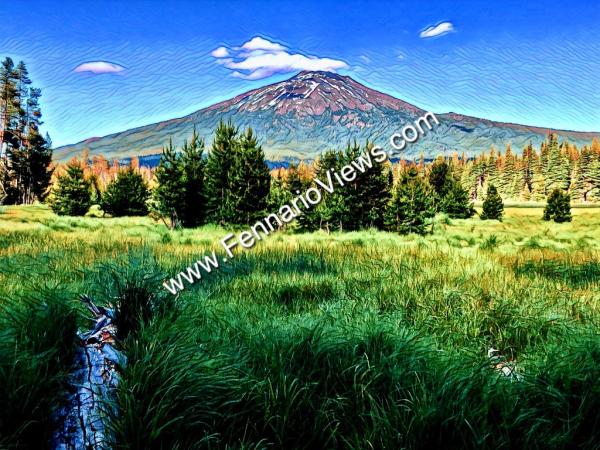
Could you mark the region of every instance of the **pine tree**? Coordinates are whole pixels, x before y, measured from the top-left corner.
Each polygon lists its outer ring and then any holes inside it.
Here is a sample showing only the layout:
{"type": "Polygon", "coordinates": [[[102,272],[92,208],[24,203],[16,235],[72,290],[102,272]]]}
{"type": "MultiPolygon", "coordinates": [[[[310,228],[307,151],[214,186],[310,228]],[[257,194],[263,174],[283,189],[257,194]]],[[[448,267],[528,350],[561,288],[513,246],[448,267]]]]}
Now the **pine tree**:
{"type": "Polygon", "coordinates": [[[435,214],[433,189],[420,177],[416,168],[412,167],[402,174],[401,178],[394,187],[392,192],[392,196],[385,214],[385,219],[386,227],[390,230],[402,234],[414,233],[423,235],[427,233],[427,229],[430,220],[435,214]]]}
{"type": "Polygon", "coordinates": [[[286,174],[285,182],[284,184],[290,195],[290,198],[301,194],[310,186],[310,182],[307,182],[301,178],[300,173],[298,167],[295,163],[291,163],[288,168],[286,174]]]}
{"type": "Polygon", "coordinates": [[[204,185],[205,169],[206,163],[203,157],[204,147],[204,142],[198,135],[195,128],[190,142],[185,141],[182,148],[181,164],[183,168],[185,196],[181,219],[183,227],[196,227],[205,222],[206,207],[205,192],[204,185]]]}
{"type": "Polygon", "coordinates": [[[532,188],[532,199],[536,201],[541,201],[546,198],[546,182],[544,174],[544,166],[543,159],[541,155],[538,157],[537,153],[535,153],[532,165],[533,169],[532,188]]]}
{"type": "Polygon", "coordinates": [[[266,212],[270,183],[270,176],[269,169],[265,161],[264,154],[251,128],[249,128],[239,138],[238,147],[235,153],[236,157],[232,163],[229,178],[229,190],[231,210],[227,213],[229,223],[241,225],[251,225],[261,218],[266,212]]]}
{"type": "Polygon", "coordinates": [[[551,134],[548,136],[547,147],[547,160],[545,172],[545,189],[546,193],[550,192],[555,189],[561,189],[566,190],[569,185],[569,168],[568,159],[564,152],[564,147],[559,146],[557,134],[551,134]]]}
{"type": "Polygon", "coordinates": [[[507,144],[505,154],[502,159],[503,163],[499,177],[500,185],[497,190],[501,193],[503,197],[515,199],[520,195],[520,191],[523,183],[522,174],[517,168],[517,160],[512,151],[510,144],[507,144]]]}
{"type": "Polygon", "coordinates": [[[450,167],[443,158],[439,157],[431,165],[428,176],[428,180],[430,185],[439,199],[443,199],[451,186],[449,180],[451,176],[450,167]]]}
{"type": "Polygon", "coordinates": [[[52,159],[51,141],[49,137],[44,138],[39,133],[37,128],[29,127],[27,133],[27,139],[18,147],[9,146],[7,153],[10,180],[7,203],[16,204],[32,204],[36,200],[43,201],[47,195],[53,171],[50,167],[52,159]]]}
{"type": "Polygon", "coordinates": [[[49,137],[43,137],[40,132],[41,118],[42,114],[39,104],[42,90],[31,87],[31,81],[25,64],[21,61],[15,68],[11,59],[7,57],[0,68],[0,156],[5,155],[6,159],[6,166],[5,190],[7,195],[6,203],[30,204],[37,200],[43,200],[47,193],[52,173],[49,168],[52,156],[51,143],[49,137]]]}
{"type": "Polygon", "coordinates": [[[539,196],[545,198],[546,198],[549,193],[547,190],[548,182],[547,183],[549,172],[550,162],[548,141],[551,140],[551,133],[545,141],[541,143],[540,149],[539,168],[539,174],[544,183],[541,190],[539,190],[539,196]]]}
{"type": "Polygon", "coordinates": [[[31,119],[31,115],[29,110],[30,104],[30,100],[29,98],[31,82],[28,71],[24,62],[20,61],[16,67],[15,70],[17,102],[17,114],[15,132],[20,146],[23,146],[26,136],[27,130],[30,125],[31,119]]]}
{"type": "Polygon", "coordinates": [[[274,176],[271,180],[269,194],[267,198],[267,208],[269,212],[276,212],[283,206],[291,201],[292,195],[290,191],[286,185],[285,179],[280,175],[278,176],[274,176]]]}
{"type": "MultiPolygon", "coordinates": [[[[487,187],[491,184],[498,185],[501,183],[500,178],[499,162],[499,158],[493,145],[490,149],[489,155],[486,160],[486,168],[485,181],[482,187],[482,192],[487,191],[487,187]]],[[[483,195],[480,196],[483,197],[483,195]]]]}
{"type": "Polygon", "coordinates": [[[572,220],[570,209],[570,199],[569,194],[560,189],[555,189],[548,198],[547,204],[544,210],[543,219],[546,221],[553,220],[558,223],[569,222],[572,220]]]}
{"type": "Polygon", "coordinates": [[[52,161],[52,144],[49,135],[44,138],[36,131],[30,130],[27,144],[28,148],[28,155],[29,177],[23,187],[24,194],[23,199],[23,203],[30,204],[36,200],[44,201],[49,191],[52,176],[54,169],[50,168],[52,161]]]}
{"type": "MultiPolygon", "coordinates": [[[[390,189],[389,178],[384,163],[380,163],[371,158],[371,167],[365,166],[365,172],[356,171],[356,176],[354,180],[346,183],[342,191],[347,207],[347,215],[344,219],[343,227],[347,230],[355,230],[373,227],[383,228],[385,208],[390,198],[390,189]]],[[[362,156],[368,155],[374,144],[367,142],[362,150],[356,142],[352,145],[348,144],[341,163],[343,165],[348,165],[362,156]]]]}
{"type": "Polygon", "coordinates": [[[138,173],[131,166],[125,170],[120,171],[115,180],[109,184],[101,198],[100,206],[103,211],[115,217],[126,216],[143,216],[148,214],[148,208],[146,203],[150,194],[147,186],[142,176],[138,173]]]}
{"type": "Polygon", "coordinates": [[[525,200],[529,200],[532,198],[533,194],[534,161],[535,153],[531,141],[523,150],[521,172],[521,180],[520,193],[521,197],[525,200]]]}
{"type": "MultiPolygon", "coordinates": [[[[347,221],[349,213],[347,198],[342,189],[335,189],[331,194],[323,192],[322,200],[317,207],[312,209],[300,216],[299,221],[303,229],[309,230],[312,225],[315,229],[321,228],[328,232],[337,230],[341,231],[345,230],[344,225],[347,221]]],[[[344,155],[340,151],[328,150],[320,156],[316,164],[316,178],[326,183],[328,172],[339,171],[344,160],[344,155]]]]}
{"type": "Polygon", "coordinates": [[[592,198],[595,187],[593,172],[594,167],[594,156],[588,147],[584,146],[581,152],[580,158],[577,163],[575,174],[575,178],[572,193],[573,200],[580,200],[584,202],[589,202],[592,198]]]}
{"type": "Polygon", "coordinates": [[[14,63],[12,59],[8,57],[0,64],[0,157],[4,153],[8,145],[17,146],[16,135],[14,131],[16,126],[15,122],[19,111],[19,100],[17,88],[18,73],[15,69],[14,63]]]}
{"type": "Polygon", "coordinates": [[[486,157],[484,154],[480,154],[472,163],[471,168],[472,173],[470,177],[470,185],[467,186],[470,199],[480,199],[483,195],[481,194],[486,178],[486,157]]]}
{"type": "Polygon", "coordinates": [[[163,149],[159,165],[155,172],[157,186],[153,189],[154,213],[164,220],[169,219],[168,228],[174,229],[180,226],[185,206],[185,177],[183,165],[180,159],[176,153],[170,140],[168,146],[163,149]]]}
{"type": "Polygon", "coordinates": [[[477,187],[478,179],[475,168],[475,164],[476,164],[474,160],[468,160],[463,163],[463,167],[460,180],[460,183],[467,192],[470,198],[476,198],[477,191],[477,187]]]}
{"type": "Polygon", "coordinates": [[[205,171],[206,204],[208,221],[220,224],[224,224],[232,221],[230,216],[233,212],[230,195],[230,180],[229,180],[231,164],[237,157],[237,139],[238,129],[230,122],[226,123],[222,121],[217,126],[210,153],[208,155],[205,171]]]}
{"type": "MultiPolygon", "coordinates": [[[[269,211],[275,211],[285,204],[288,204],[297,196],[304,193],[307,189],[311,187],[313,182],[311,178],[306,178],[306,173],[302,174],[301,171],[303,167],[292,162],[285,171],[285,175],[281,180],[281,186],[284,191],[279,194],[280,201],[275,208],[269,208],[269,211]]],[[[300,230],[305,231],[312,231],[318,228],[318,221],[316,217],[316,212],[314,208],[304,209],[301,214],[294,220],[300,230]]],[[[278,195],[278,187],[277,178],[271,181],[271,191],[274,195],[278,195]]]]}
{"type": "Polygon", "coordinates": [[[51,208],[55,213],[60,215],[79,216],[85,215],[88,211],[91,204],[91,184],[89,180],[85,178],[83,169],[78,162],[74,161],[68,165],[66,174],[62,175],[57,178],[56,185],[50,203],[51,208]]]}
{"type": "Polygon", "coordinates": [[[452,179],[448,192],[442,201],[441,206],[441,211],[446,212],[450,218],[469,218],[473,216],[475,212],[473,205],[470,200],[467,192],[462,187],[458,181],[452,179]]]}
{"type": "Polygon", "coordinates": [[[483,208],[480,217],[483,220],[488,220],[488,219],[501,221],[504,212],[504,208],[502,199],[494,185],[489,185],[486,197],[483,203],[483,208]]]}

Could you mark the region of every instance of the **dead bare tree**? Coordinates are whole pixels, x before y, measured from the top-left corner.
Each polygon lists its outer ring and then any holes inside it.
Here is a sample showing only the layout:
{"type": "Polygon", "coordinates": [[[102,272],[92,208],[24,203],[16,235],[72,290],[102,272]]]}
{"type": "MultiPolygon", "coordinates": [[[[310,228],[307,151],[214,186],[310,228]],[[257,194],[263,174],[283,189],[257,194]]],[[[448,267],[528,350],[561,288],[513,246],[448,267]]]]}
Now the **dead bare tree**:
{"type": "Polygon", "coordinates": [[[84,302],[93,316],[94,326],[87,333],[78,333],[80,340],[80,346],[76,354],[75,368],[70,381],[71,391],[65,404],[57,414],[56,419],[60,424],[53,436],[53,449],[70,450],[83,449],[98,450],[108,448],[102,418],[107,402],[118,382],[116,366],[125,364],[125,357],[115,346],[117,331],[114,322],[114,310],[97,306],[89,296],[83,295],[79,298],[84,302]]]}

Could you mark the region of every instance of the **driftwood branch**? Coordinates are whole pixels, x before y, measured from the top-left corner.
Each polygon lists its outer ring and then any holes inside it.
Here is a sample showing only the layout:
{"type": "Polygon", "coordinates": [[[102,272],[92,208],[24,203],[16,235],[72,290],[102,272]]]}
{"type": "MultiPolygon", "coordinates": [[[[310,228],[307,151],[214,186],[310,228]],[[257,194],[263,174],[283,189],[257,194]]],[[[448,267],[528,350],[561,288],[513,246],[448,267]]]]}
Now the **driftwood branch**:
{"type": "Polygon", "coordinates": [[[81,300],[92,314],[94,325],[88,332],[83,333],[79,332],[80,345],[77,351],[70,383],[70,393],[64,406],[58,411],[56,419],[59,424],[53,438],[52,448],[57,449],[72,450],[87,449],[94,450],[107,448],[102,417],[102,409],[118,382],[116,364],[125,365],[125,357],[115,348],[116,328],[113,322],[114,318],[113,310],[97,306],[89,296],[81,295],[81,300]]]}

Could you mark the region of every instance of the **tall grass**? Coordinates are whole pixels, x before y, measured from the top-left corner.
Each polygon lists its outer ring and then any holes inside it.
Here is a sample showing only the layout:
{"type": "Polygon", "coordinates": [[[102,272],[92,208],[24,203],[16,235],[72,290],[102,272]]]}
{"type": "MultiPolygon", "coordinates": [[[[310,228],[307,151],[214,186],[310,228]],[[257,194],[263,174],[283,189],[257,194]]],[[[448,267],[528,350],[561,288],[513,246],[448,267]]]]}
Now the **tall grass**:
{"type": "MultiPolygon", "coordinates": [[[[59,403],[70,360],[68,356],[75,324],[86,325],[77,316],[72,300],[81,292],[117,309],[121,342],[129,362],[121,369],[121,381],[107,407],[106,425],[114,448],[599,448],[600,372],[600,280],[595,276],[600,248],[600,210],[574,210],[573,224],[542,224],[539,208],[510,209],[503,223],[469,220],[438,221],[434,236],[401,236],[373,231],[300,235],[284,233],[275,234],[174,298],[160,287],[162,278],[174,275],[209,250],[218,248],[225,231],[214,227],[172,232],[148,219],[58,219],[43,209],[8,209],[0,220],[0,292],[2,299],[2,368],[43,375],[13,377],[12,388],[5,388],[2,399],[17,405],[18,392],[45,390],[33,419],[8,409],[0,426],[5,445],[25,445],[23,430],[48,430],[44,414],[59,403]],[[517,367],[520,381],[501,375],[487,358],[488,348],[495,347],[517,367]],[[59,287],[59,293],[33,295],[34,285],[59,287]],[[34,331],[49,323],[64,331],[57,335],[34,331]],[[48,317],[45,301],[62,308],[48,317]],[[33,342],[20,336],[31,329],[33,342]]],[[[37,449],[43,447],[44,432],[36,436],[37,449]]]]}
{"type": "Polygon", "coordinates": [[[129,348],[130,361],[117,392],[117,413],[109,419],[116,448],[274,448],[596,448],[600,443],[597,410],[600,401],[598,372],[600,343],[596,335],[561,344],[553,343],[530,365],[523,361],[527,368],[521,381],[510,381],[491,368],[489,362],[479,354],[467,350],[441,351],[428,339],[384,321],[359,319],[342,326],[343,317],[280,319],[256,326],[250,318],[257,314],[234,309],[214,315],[205,312],[182,316],[174,323],[162,323],[144,330],[142,337],[129,348]]]}
{"type": "Polygon", "coordinates": [[[40,288],[39,292],[32,292],[27,296],[16,298],[4,298],[0,307],[0,381],[0,447],[31,448],[46,448],[53,429],[52,414],[62,402],[75,349],[77,314],[69,299],[59,291],[40,288]]]}

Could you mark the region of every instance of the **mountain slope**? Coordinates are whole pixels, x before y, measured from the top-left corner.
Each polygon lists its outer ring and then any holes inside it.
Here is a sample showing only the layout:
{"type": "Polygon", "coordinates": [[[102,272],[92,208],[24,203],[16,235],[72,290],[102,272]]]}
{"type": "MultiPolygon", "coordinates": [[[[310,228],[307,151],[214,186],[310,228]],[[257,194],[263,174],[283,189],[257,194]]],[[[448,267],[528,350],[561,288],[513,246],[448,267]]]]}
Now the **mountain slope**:
{"type": "MultiPolygon", "coordinates": [[[[388,148],[389,136],[426,112],[415,106],[365,86],[349,77],[327,72],[302,72],[288,80],[253,90],[183,117],[137,128],[99,138],[95,138],[55,149],[55,158],[64,161],[86,148],[93,154],[103,154],[110,159],[159,153],[171,136],[176,146],[190,136],[194,125],[209,145],[216,125],[220,119],[232,119],[236,125],[244,128],[250,126],[255,130],[269,159],[278,160],[290,158],[313,158],[327,148],[344,146],[348,140],[357,139],[360,143],[368,139],[388,148]]],[[[501,149],[508,141],[516,148],[520,148],[530,141],[539,144],[550,130],[542,128],[497,122],[452,113],[436,115],[441,122],[431,133],[406,149],[405,155],[410,158],[423,152],[428,157],[457,150],[472,156],[494,145],[501,149]]],[[[561,136],[581,146],[600,134],[553,130],[561,136]]]]}

